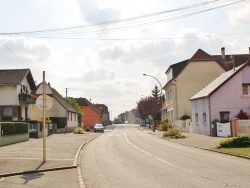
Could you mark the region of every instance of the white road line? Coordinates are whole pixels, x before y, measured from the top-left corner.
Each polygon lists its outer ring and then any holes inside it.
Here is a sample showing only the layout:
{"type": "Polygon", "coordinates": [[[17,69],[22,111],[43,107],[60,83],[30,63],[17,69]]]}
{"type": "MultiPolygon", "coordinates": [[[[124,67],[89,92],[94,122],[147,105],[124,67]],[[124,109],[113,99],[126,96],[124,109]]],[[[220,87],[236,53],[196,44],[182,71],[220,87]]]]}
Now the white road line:
{"type": "Polygon", "coordinates": [[[155,157],[156,159],[167,164],[172,165],[173,165],[173,164],[162,159],[157,157],[155,157]]]}
{"type": "Polygon", "coordinates": [[[150,156],[153,155],[141,149],[140,151],[150,156]]]}

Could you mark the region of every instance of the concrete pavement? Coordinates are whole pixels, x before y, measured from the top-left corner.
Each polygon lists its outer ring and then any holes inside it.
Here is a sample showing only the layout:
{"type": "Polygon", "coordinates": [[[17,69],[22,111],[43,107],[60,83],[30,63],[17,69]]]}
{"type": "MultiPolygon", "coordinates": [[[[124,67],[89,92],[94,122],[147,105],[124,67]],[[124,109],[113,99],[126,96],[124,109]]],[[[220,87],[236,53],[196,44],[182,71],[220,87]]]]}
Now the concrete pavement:
{"type": "Polygon", "coordinates": [[[31,139],[28,141],[0,147],[0,178],[9,176],[25,174],[41,172],[52,171],[66,169],[72,169],[77,167],[77,162],[79,153],[82,146],[86,143],[97,137],[99,134],[92,133],[78,134],[68,133],[66,134],[56,134],[46,137],[46,163],[43,163],[43,139],[31,139]]]}

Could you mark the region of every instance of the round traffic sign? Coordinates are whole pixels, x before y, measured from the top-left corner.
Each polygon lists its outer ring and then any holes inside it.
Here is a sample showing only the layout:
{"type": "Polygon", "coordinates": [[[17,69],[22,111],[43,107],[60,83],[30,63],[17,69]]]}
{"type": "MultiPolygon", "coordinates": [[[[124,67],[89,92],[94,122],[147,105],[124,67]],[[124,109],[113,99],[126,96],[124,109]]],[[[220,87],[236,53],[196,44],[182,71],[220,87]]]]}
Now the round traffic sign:
{"type": "MultiPolygon", "coordinates": [[[[46,111],[50,109],[52,107],[53,101],[51,97],[47,95],[45,95],[45,105],[46,111]]],[[[37,98],[36,102],[36,106],[37,104],[38,109],[43,110],[43,95],[41,95],[37,98]]]]}

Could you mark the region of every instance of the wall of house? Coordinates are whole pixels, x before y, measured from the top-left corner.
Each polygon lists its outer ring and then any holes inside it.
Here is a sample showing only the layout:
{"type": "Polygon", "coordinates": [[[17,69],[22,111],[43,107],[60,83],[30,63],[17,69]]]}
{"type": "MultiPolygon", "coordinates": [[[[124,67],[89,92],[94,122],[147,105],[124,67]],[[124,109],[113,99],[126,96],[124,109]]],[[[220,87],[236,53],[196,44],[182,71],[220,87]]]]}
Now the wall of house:
{"type": "Polygon", "coordinates": [[[91,108],[87,106],[83,106],[81,107],[84,115],[82,119],[83,123],[84,123],[84,127],[88,127],[93,128],[96,123],[102,123],[102,117],[101,119],[100,114],[98,114],[91,109],[91,108]]]}
{"type": "Polygon", "coordinates": [[[210,116],[208,105],[209,107],[209,99],[205,98],[202,99],[196,100],[195,100],[191,102],[191,109],[192,113],[191,117],[192,121],[191,125],[192,127],[192,133],[200,134],[205,135],[211,135],[210,130],[210,116]],[[206,115],[206,119],[204,122],[203,118],[204,112],[206,115]],[[198,121],[196,121],[196,114],[198,114],[198,121]]]}
{"type": "Polygon", "coordinates": [[[1,106],[14,105],[19,105],[19,101],[18,96],[19,92],[17,95],[17,86],[1,86],[0,89],[0,102],[1,106]]]}
{"type": "Polygon", "coordinates": [[[177,78],[176,82],[177,88],[177,103],[178,115],[177,119],[179,119],[184,115],[191,115],[191,103],[189,99],[195,94],[202,89],[222,73],[225,72],[224,70],[217,62],[213,61],[191,61],[180,74],[177,78]]]}
{"type": "Polygon", "coordinates": [[[176,120],[178,115],[176,108],[176,86],[171,82],[172,83],[167,83],[169,84],[164,88],[165,92],[166,99],[165,101],[166,103],[167,113],[166,117],[172,122],[174,122],[175,118],[176,120]],[[171,90],[172,100],[170,99],[169,98],[167,93],[171,90]]]}
{"type": "Polygon", "coordinates": [[[246,66],[242,71],[237,74],[225,84],[211,96],[211,120],[217,119],[220,120],[220,112],[223,111],[230,111],[230,115],[229,116],[230,120],[234,118],[238,114],[241,109],[249,114],[250,114],[250,95],[248,96],[243,96],[242,93],[242,83],[250,83],[250,66],[246,66]]]}
{"type": "MultiPolygon", "coordinates": [[[[66,111],[64,107],[54,98],[52,97],[53,104],[52,105],[51,110],[50,108],[47,112],[46,110],[46,117],[66,117],[66,111]]],[[[38,109],[36,105],[37,104],[30,104],[31,114],[30,116],[31,120],[38,120],[42,118],[43,116],[43,111],[38,109]]],[[[77,115],[72,115],[72,121],[71,118],[71,113],[73,112],[69,112],[68,127],[76,127],[78,126],[78,122],[77,117],[78,119],[77,113],[72,113],[77,115]],[[74,116],[76,116],[76,122],[74,117],[74,116]]]]}

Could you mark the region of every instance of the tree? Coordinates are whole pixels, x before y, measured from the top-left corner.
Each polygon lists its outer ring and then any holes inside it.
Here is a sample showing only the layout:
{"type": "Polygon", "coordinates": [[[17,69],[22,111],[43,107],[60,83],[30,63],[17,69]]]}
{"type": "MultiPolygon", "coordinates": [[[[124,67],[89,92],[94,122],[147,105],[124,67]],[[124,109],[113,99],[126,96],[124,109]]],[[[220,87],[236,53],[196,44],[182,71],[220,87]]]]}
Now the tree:
{"type": "Polygon", "coordinates": [[[76,100],[72,98],[67,98],[67,102],[76,110],[77,110],[78,114],[78,121],[81,122],[83,115],[84,115],[81,108],[78,104],[76,100]]]}
{"type": "Polygon", "coordinates": [[[160,101],[161,97],[161,92],[159,88],[158,90],[158,86],[155,85],[155,87],[152,91],[152,96],[158,100],[160,101]]]}
{"type": "Polygon", "coordinates": [[[143,98],[139,101],[137,103],[137,108],[139,115],[141,119],[147,119],[148,117],[148,115],[152,115],[154,119],[155,119],[157,115],[160,111],[161,107],[162,106],[158,105],[158,101],[157,98],[150,96],[143,98]]]}

